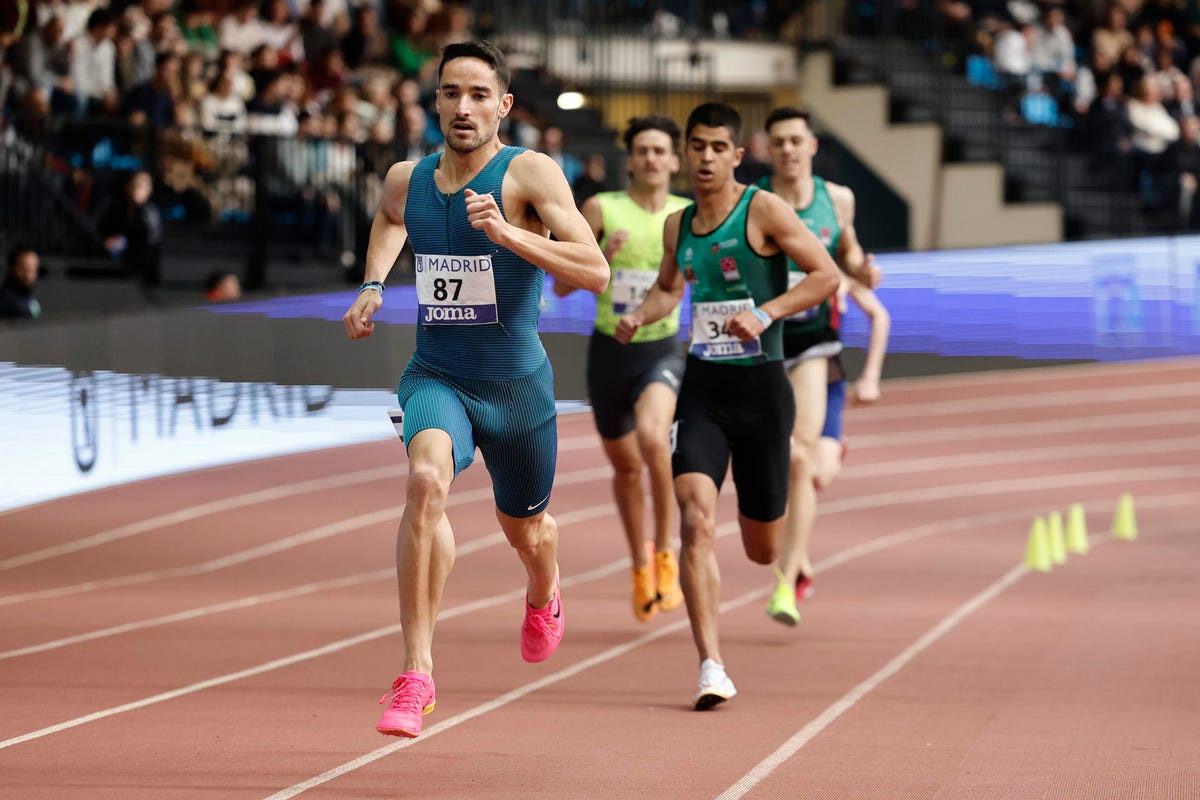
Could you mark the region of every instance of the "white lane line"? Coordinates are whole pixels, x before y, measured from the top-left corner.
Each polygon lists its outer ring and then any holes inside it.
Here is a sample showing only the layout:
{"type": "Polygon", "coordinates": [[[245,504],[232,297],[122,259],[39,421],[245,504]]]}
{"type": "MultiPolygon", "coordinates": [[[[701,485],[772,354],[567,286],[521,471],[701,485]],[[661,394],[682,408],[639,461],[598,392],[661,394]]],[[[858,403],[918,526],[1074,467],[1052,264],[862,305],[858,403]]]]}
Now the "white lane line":
{"type": "MultiPolygon", "coordinates": [[[[0,606],[72,595],[91,591],[137,585],[160,580],[195,576],[234,566],[365,527],[390,521],[398,522],[403,509],[401,504],[314,528],[251,548],[196,564],[160,570],[156,570],[17,594],[0,596],[0,606]]],[[[602,467],[574,471],[562,474],[556,481],[556,486],[587,482],[611,476],[611,467],[602,467]]],[[[492,498],[493,494],[491,486],[451,494],[446,506],[452,507],[492,498]]]]}
{"type": "Polygon", "coordinates": [[[872,675],[853,688],[830,706],[719,796],[717,800],[738,800],[842,715],[854,707],[858,702],[890,677],[897,673],[914,658],[942,638],[971,614],[995,598],[1030,571],[1023,565],[1017,565],[995,582],[952,612],[872,675]]]}
{"type": "MultiPolygon", "coordinates": [[[[395,579],[395,568],[384,568],[296,586],[186,610],[143,620],[126,623],[7,651],[0,651],[0,661],[155,627],[187,621],[211,615],[250,608],[256,606],[303,596],[323,591],[347,588],[377,581],[395,579]]],[[[560,528],[570,525],[616,514],[616,507],[612,502],[557,515],[555,519],[560,528]]],[[[456,549],[456,557],[465,556],[507,541],[502,532],[494,532],[465,543],[456,549]]]]}
{"type": "Polygon", "coordinates": [[[855,407],[856,421],[871,422],[919,417],[939,418],[944,415],[1046,408],[1087,404],[1134,403],[1140,401],[1179,398],[1200,398],[1200,382],[1180,382],[1160,385],[1125,386],[1108,389],[1076,389],[1008,396],[993,396],[934,402],[855,407]]]}
{"type": "MultiPolygon", "coordinates": [[[[1,741],[0,750],[55,734],[97,721],[252,677],[314,659],[401,632],[401,625],[397,623],[336,641],[323,646],[287,656],[235,672],[219,676],[118,706],[106,709],[1,741]]],[[[439,613],[438,620],[442,621],[519,600],[524,597],[525,587],[467,603],[439,613]]],[[[564,587],[601,579],[628,568],[628,559],[622,559],[561,581],[564,587]]]]}
{"type": "MultiPolygon", "coordinates": [[[[739,800],[841,716],[890,677],[896,674],[914,658],[942,638],[969,615],[996,597],[1028,572],[1024,565],[1017,565],[994,583],[951,613],[915,642],[866,679],[842,696],[719,796],[716,800],[739,800]]],[[[1194,494],[1176,494],[1147,497],[1140,505],[1145,508],[1158,508],[1194,504],[1196,499],[1194,494]]],[[[1106,536],[1093,534],[1089,538],[1092,548],[1112,540],[1106,536]]]]}
{"type": "MultiPolygon", "coordinates": [[[[1,741],[0,750],[67,730],[96,721],[324,656],[400,632],[400,624],[395,624],[344,639],[313,649],[112,708],[103,710],[1,741]]],[[[985,525],[1028,519],[1028,510],[1016,509],[971,517],[925,524],[878,538],[847,549],[817,563],[815,569],[827,572],[858,558],[893,546],[938,534],[963,530],[976,530],[985,525]]],[[[439,613],[439,621],[482,610],[524,597],[523,587],[503,594],[481,599],[439,613]]],[[[687,626],[686,618],[665,629],[661,629],[599,654],[589,661],[590,667],[622,655],[648,642],[687,626]]],[[[573,586],[600,579],[627,569],[629,559],[625,558],[563,580],[564,586],[573,586]]],[[[771,591],[771,587],[751,591],[736,600],[721,604],[721,614],[764,597],[771,591]]],[[[574,670],[568,675],[561,671],[536,682],[536,688],[543,688],[583,670],[574,670]]],[[[1173,494],[1158,497],[1174,504],[1194,502],[1194,494],[1173,494]]],[[[717,536],[722,538],[738,532],[737,522],[729,522],[717,527],[717,536]]],[[[426,740],[458,717],[454,717],[422,734],[420,741],[426,740]]],[[[1157,498],[1150,496],[1139,499],[1139,504],[1150,508],[1157,498]]]]}
{"type": "MultiPolygon", "coordinates": [[[[1177,411],[1147,413],[1133,412],[1119,414],[1072,418],[954,427],[939,427],[875,434],[855,435],[852,440],[856,446],[887,446],[991,438],[1008,438],[1025,439],[1042,434],[1053,434],[1101,430],[1107,432],[1114,430],[1200,423],[1200,412],[1189,408],[1177,411]]],[[[938,420],[931,417],[931,422],[936,425],[938,420]]]]}
{"type": "MultiPolygon", "coordinates": [[[[195,505],[182,509],[124,525],[74,540],[0,560],[0,571],[7,570],[77,552],[204,517],[245,507],[312,493],[340,488],[350,485],[391,479],[407,476],[408,462],[398,464],[291,483],[195,505]]],[[[600,447],[598,436],[592,435],[560,440],[560,452],[581,450],[600,447]]]]}
{"type": "Polygon", "coordinates": [[[206,516],[249,506],[342,487],[361,482],[378,481],[407,475],[407,464],[403,464],[349,472],[324,478],[301,481],[198,504],[182,509],[120,526],[81,538],[0,560],[0,570],[8,570],[117,541],[154,530],[184,523],[206,516]]]}
{"type": "Polygon", "coordinates": [[[1119,456],[1122,460],[1135,455],[1157,455],[1190,451],[1200,446],[1200,437],[1143,440],[1133,443],[1111,442],[1074,446],[1045,447],[1016,450],[998,450],[982,453],[905,459],[901,462],[889,461],[867,464],[850,464],[845,467],[840,477],[844,479],[893,475],[898,471],[908,473],[955,469],[1002,464],[1017,464],[1105,456],[1119,456]],[[897,464],[902,464],[902,469],[897,469],[897,464]]]}

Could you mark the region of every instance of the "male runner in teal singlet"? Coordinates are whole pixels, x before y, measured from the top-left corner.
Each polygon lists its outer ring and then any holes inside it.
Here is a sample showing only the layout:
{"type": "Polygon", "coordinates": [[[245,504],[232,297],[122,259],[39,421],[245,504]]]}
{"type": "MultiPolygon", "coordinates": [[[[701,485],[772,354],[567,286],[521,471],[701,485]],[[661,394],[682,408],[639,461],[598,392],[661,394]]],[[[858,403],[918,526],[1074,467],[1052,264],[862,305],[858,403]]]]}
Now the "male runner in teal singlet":
{"type": "Polygon", "coordinates": [[[659,275],[640,307],[620,319],[615,338],[628,343],[640,328],[664,317],[679,304],[687,284],[691,284],[692,340],[676,409],[672,466],[681,518],[681,583],[702,668],[693,706],[703,711],[734,696],[737,690],[725,670],[718,642],[720,579],[714,547],[719,490],[731,461],[744,551],[753,562],[769,565],[774,559],[786,509],[790,434],[796,409],[782,364],[782,326],[775,321],[825,301],[838,287],[837,267],[821,244],[780,197],[737,182],[732,173],[742,157],[740,115],[727,105],[708,103],[694,109],[685,129],[685,151],[696,203],[669,216],[664,227],[664,253],[659,275]],[[788,289],[788,258],[808,274],[805,280],[788,289]]]}
{"type": "Polygon", "coordinates": [[[533,663],[547,659],[561,640],[564,620],[557,568],[557,526],[547,510],[554,476],[557,441],[551,366],[536,332],[545,273],[598,294],[607,287],[609,267],[558,166],[546,155],[499,143],[497,126],[511,109],[510,74],[503,54],[492,43],[475,41],[446,46],[438,71],[437,105],[447,150],[415,162],[399,162],[389,170],[368,246],[365,281],[343,321],[352,340],[372,334],[372,315],[382,306],[383,284],[407,237],[414,248],[418,310],[416,350],[399,381],[398,395],[410,464],[406,500],[397,542],[397,567],[405,652],[403,672],[395,681],[377,730],[388,735],[416,737],[422,729],[422,716],[434,708],[432,637],[444,584],[454,560],[454,538],[445,510],[452,479],[470,464],[478,445],[492,479],[498,521],[526,568],[528,584],[520,641],[522,656],[533,663]]]}

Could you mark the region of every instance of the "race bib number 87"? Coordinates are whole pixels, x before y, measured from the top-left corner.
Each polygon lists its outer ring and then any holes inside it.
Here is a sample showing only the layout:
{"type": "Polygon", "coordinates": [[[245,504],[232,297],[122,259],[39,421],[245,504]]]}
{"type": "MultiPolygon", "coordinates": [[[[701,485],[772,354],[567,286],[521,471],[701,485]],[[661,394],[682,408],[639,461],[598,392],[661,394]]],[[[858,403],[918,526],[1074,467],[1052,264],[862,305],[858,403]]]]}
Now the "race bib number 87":
{"type": "Polygon", "coordinates": [[[726,321],[737,313],[755,307],[752,298],[727,301],[693,303],[692,308],[692,339],[689,352],[697,357],[708,360],[718,360],[761,355],[761,341],[757,338],[745,342],[727,332],[726,321]]]}
{"type": "Polygon", "coordinates": [[[491,256],[462,256],[415,254],[415,265],[418,306],[418,322],[427,325],[470,325],[494,323],[498,321],[495,284],[491,256]]]}

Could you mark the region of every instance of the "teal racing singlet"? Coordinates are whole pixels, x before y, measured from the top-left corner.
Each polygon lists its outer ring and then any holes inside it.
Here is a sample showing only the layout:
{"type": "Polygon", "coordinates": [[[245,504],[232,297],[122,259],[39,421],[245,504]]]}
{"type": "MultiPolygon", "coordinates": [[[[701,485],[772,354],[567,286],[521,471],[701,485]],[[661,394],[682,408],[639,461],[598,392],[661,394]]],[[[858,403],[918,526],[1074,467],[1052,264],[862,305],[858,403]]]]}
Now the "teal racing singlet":
{"type": "Polygon", "coordinates": [[[467,220],[464,192],[467,187],[480,194],[492,194],[503,215],[502,183],[510,162],[525,148],[507,146],[502,148],[464,188],[450,195],[439,191],[433,175],[442,155],[433,153],[417,162],[410,177],[404,219],[414,251],[418,310],[415,358],[422,364],[454,376],[482,380],[508,380],[533,373],[547,358],[537,331],[545,271],[490,241],[485,232],[473,228],[467,220]]]}

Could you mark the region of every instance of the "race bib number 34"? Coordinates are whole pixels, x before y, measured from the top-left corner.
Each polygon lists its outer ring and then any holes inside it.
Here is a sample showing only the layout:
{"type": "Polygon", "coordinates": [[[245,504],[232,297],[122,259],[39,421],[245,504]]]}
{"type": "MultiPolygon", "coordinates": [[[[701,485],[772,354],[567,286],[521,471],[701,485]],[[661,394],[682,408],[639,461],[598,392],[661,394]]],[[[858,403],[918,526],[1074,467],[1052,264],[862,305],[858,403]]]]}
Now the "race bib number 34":
{"type": "Polygon", "coordinates": [[[718,360],[761,355],[761,341],[757,338],[745,342],[727,332],[725,325],[728,319],[740,312],[755,307],[752,299],[694,303],[692,307],[692,340],[689,352],[697,357],[708,360],[718,360]]]}
{"type": "Polygon", "coordinates": [[[638,308],[658,278],[658,273],[653,271],[617,269],[614,273],[612,279],[612,309],[615,314],[624,314],[632,312],[638,308]]]}
{"type": "Polygon", "coordinates": [[[492,261],[490,255],[466,256],[415,254],[415,265],[418,306],[418,322],[427,325],[470,325],[494,323],[498,321],[496,294],[492,261]]]}

